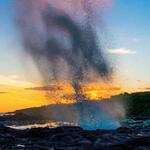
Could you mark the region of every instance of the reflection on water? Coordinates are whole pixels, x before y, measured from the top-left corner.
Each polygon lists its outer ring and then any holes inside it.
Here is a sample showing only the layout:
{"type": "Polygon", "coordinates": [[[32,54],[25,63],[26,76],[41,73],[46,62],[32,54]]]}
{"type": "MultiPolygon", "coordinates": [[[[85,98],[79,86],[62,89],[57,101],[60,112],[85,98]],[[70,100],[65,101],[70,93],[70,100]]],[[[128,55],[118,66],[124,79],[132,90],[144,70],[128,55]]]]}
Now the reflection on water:
{"type": "Polygon", "coordinates": [[[8,126],[6,127],[9,127],[13,129],[22,130],[34,128],[47,128],[45,127],[49,128],[53,128],[61,126],[77,126],[77,124],[68,122],[48,122],[50,123],[40,124],[36,124],[22,125],[18,126],[14,125],[8,126]]]}
{"type": "Polygon", "coordinates": [[[0,113],[0,117],[7,116],[14,116],[16,114],[14,113],[0,113]]]}
{"type": "MultiPolygon", "coordinates": [[[[46,128],[44,127],[52,128],[60,126],[79,126],[84,129],[89,130],[104,129],[108,130],[112,129],[116,129],[120,127],[120,122],[116,119],[114,118],[110,115],[105,112],[102,108],[95,105],[94,106],[92,105],[91,107],[91,103],[86,103],[86,105],[80,105],[80,107],[78,107],[78,112],[79,114],[77,118],[75,120],[73,116],[74,113],[73,113],[69,116],[68,114],[70,113],[66,113],[62,115],[61,116],[61,111],[58,116],[57,113],[52,117],[58,120],[53,121],[49,119],[47,120],[34,120],[27,119],[23,120],[19,119],[20,120],[15,120],[15,118],[7,119],[7,120],[4,124],[9,127],[14,129],[25,130],[23,129],[38,128],[46,128]],[[62,116],[59,118],[57,117],[62,116]],[[99,109],[100,108],[102,109],[99,109]]],[[[18,117],[20,118],[21,117],[22,119],[22,115],[18,117]]]]}
{"type": "Polygon", "coordinates": [[[109,118],[105,119],[107,118],[103,119],[101,117],[101,120],[97,121],[99,120],[93,120],[93,122],[89,122],[88,120],[88,123],[86,119],[86,121],[81,120],[83,121],[77,123],[69,122],[51,122],[53,121],[46,123],[33,123],[18,125],[15,124],[11,125],[7,125],[7,127],[9,127],[13,129],[23,130],[27,129],[36,128],[53,128],[61,126],[79,126],[83,128],[84,129],[90,130],[103,129],[108,129],[106,130],[112,129],[116,129],[121,126],[120,125],[119,122],[113,120],[109,118]]]}
{"type": "MultiPolygon", "coordinates": [[[[40,123],[36,123],[25,125],[7,125],[7,127],[9,127],[13,129],[22,130],[34,128],[53,128],[61,126],[80,126],[84,129],[89,129],[90,131],[91,127],[94,131],[94,127],[96,128],[95,129],[99,128],[100,129],[117,129],[112,127],[116,127],[116,122],[105,122],[103,119],[103,123],[97,125],[97,127],[95,126],[93,127],[91,126],[93,125],[91,121],[91,125],[90,127],[87,127],[88,124],[84,124],[80,125],[76,123],[66,122],[56,122],[40,123]]],[[[130,127],[134,127],[138,128],[139,127],[146,128],[150,126],[150,119],[146,119],[136,120],[129,118],[131,119],[125,119],[121,121],[121,125],[123,126],[130,127]]],[[[119,125],[118,126],[119,128],[119,125]]]]}

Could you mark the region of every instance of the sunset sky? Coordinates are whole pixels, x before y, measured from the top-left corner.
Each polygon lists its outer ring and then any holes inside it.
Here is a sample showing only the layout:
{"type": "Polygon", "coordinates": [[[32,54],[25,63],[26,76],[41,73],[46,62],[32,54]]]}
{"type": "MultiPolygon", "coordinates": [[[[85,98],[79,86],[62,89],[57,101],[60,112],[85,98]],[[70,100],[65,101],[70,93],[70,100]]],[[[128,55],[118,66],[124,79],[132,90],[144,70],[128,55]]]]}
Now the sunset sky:
{"type": "MultiPolygon", "coordinates": [[[[103,45],[104,51],[110,60],[113,64],[114,68],[114,82],[108,85],[103,85],[101,92],[107,91],[111,91],[115,94],[122,92],[149,91],[150,89],[150,45],[150,0],[114,0],[111,7],[107,11],[104,15],[104,22],[106,33],[106,37],[105,41],[103,45]]],[[[41,86],[41,79],[39,74],[32,60],[24,53],[19,36],[15,23],[15,0],[0,0],[0,112],[4,112],[11,111],[18,109],[44,105],[51,103],[48,97],[43,90],[33,89],[30,87],[37,87],[41,86]]],[[[98,87],[96,85],[95,89],[98,87]]]]}

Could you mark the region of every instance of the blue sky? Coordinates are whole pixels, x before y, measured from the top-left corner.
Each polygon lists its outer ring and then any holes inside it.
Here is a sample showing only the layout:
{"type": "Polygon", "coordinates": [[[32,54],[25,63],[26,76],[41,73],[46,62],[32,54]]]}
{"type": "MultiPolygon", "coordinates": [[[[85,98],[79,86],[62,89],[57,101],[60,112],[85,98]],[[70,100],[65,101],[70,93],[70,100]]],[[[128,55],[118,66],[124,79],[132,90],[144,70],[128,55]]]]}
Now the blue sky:
{"type": "Polygon", "coordinates": [[[150,29],[149,31],[150,23],[150,1],[148,0],[141,0],[143,1],[135,0],[115,0],[114,3],[112,10],[108,19],[108,25],[112,34],[114,38],[114,45],[111,46],[115,48],[120,48],[129,49],[136,52],[135,54],[130,54],[118,55],[117,58],[119,60],[120,64],[120,70],[126,70],[127,74],[127,79],[129,80],[126,84],[136,85],[137,81],[141,80],[144,85],[142,86],[148,86],[150,83],[150,78],[149,80],[150,73],[150,69],[149,71],[150,66],[149,62],[150,54],[150,47],[149,43],[150,39],[150,29]]]}
{"type": "Polygon", "coordinates": [[[0,54],[1,52],[0,59],[0,74],[13,74],[18,73],[18,63],[17,59],[18,51],[19,46],[17,41],[16,38],[16,34],[14,26],[14,13],[13,8],[14,10],[14,3],[13,5],[14,0],[1,0],[0,3],[0,27],[1,25],[0,32],[0,54]]]}
{"type": "MultiPolygon", "coordinates": [[[[108,31],[108,51],[112,58],[116,64],[115,68],[117,69],[118,77],[118,84],[122,84],[126,86],[135,87],[140,88],[149,87],[150,83],[150,65],[149,61],[150,57],[150,28],[149,30],[150,24],[150,0],[114,0],[113,5],[106,18],[105,19],[108,31]]],[[[0,61],[0,76],[7,76],[12,75],[25,76],[24,69],[22,63],[20,63],[22,58],[20,56],[22,47],[21,46],[15,26],[14,22],[14,18],[15,14],[14,15],[15,6],[14,4],[15,0],[0,0],[0,61]]]]}

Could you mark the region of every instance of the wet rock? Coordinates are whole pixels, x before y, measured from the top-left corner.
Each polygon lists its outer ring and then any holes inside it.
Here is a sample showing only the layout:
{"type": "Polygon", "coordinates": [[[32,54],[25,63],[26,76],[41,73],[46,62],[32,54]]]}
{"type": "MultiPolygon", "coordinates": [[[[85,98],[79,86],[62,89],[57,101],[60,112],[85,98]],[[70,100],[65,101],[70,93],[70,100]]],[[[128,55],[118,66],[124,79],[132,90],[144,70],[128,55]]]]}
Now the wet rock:
{"type": "Polygon", "coordinates": [[[133,150],[150,150],[150,147],[138,147],[133,150]]]}
{"type": "Polygon", "coordinates": [[[117,129],[117,132],[120,133],[132,133],[134,130],[132,128],[126,127],[121,127],[117,129]]]}
{"type": "Polygon", "coordinates": [[[87,150],[91,150],[92,148],[92,143],[88,140],[82,140],[76,144],[81,147],[81,149],[87,150]]]}
{"type": "Polygon", "coordinates": [[[3,125],[0,125],[0,150],[29,150],[33,149],[40,150],[91,150],[146,150],[150,149],[150,126],[146,128],[146,130],[145,131],[142,127],[137,129],[131,128],[126,127],[128,128],[123,127],[116,130],[98,130],[92,131],[84,130],[79,127],[66,127],[64,126],[51,129],[49,128],[37,128],[22,130],[18,130],[12,129],[3,125]]]}
{"type": "Polygon", "coordinates": [[[150,147],[150,136],[144,137],[146,136],[142,137],[134,137],[130,139],[128,139],[125,143],[125,145],[129,148],[135,149],[142,146],[149,147],[150,147]]]}
{"type": "Polygon", "coordinates": [[[109,141],[105,141],[102,139],[97,139],[97,140],[94,144],[94,150],[125,150],[125,148],[124,144],[117,141],[112,141],[112,139],[107,140],[109,141]]]}

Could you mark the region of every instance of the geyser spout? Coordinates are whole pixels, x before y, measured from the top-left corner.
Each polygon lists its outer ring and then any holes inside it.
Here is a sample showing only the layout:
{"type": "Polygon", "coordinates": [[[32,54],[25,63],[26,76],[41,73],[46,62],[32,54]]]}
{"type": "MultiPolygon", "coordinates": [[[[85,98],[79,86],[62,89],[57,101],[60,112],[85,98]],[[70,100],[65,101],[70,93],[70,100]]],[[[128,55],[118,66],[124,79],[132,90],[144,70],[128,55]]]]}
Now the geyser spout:
{"type": "MultiPolygon", "coordinates": [[[[81,7],[79,8],[81,13],[75,16],[58,7],[54,5],[53,1],[45,1],[39,0],[40,3],[38,4],[33,0],[29,2],[23,0],[19,3],[23,4],[22,11],[18,14],[20,14],[19,19],[21,22],[20,27],[23,39],[23,43],[27,52],[31,55],[38,67],[44,79],[47,83],[51,82],[51,79],[58,80],[68,80],[72,84],[76,91],[78,96],[82,94],[79,91],[81,86],[80,82],[82,82],[86,80],[89,71],[91,70],[97,74],[101,77],[105,77],[109,76],[111,71],[109,66],[103,55],[102,51],[98,42],[98,38],[95,31],[92,17],[94,13],[92,6],[90,6],[90,1],[81,1],[81,7]],[[87,14],[84,17],[83,12],[87,14]],[[62,74],[66,74],[62,77],[62,74]],[[41,2],[43,5],[40,6],[41,2]]],[[[73,10],[73,6],[70,5],[70,11],[73,10]]]]}
{"type": "MultiPolygon", "coordinates": [[[[112,71],[108,62],[104,56],[100,40],[97,35],[97,31],[95,25],[98,23],[99,26],[101,26],[98,21],[99,20],[96,14],[95,9],[101,8],[101,0],[70,0],[72,1],[64,0],[38,0],[38,2],[34,0],[26,1],[28,0],[22,0],[17,2],[19,10],[18,16],[19,24],[19,28],[21,32],[22,38],[23,43],[25,51],[32,57],[44,80],[48,86],[51,81],[66,81],[70,83],[74,89],[75,93],[75,98],[77,101],[81,101],[85,99],[82,92],[82,84],[90,82],[88,80],[96,81],[100,79],[108,79],[111,75],[112,71]]],[[[92,108],[91,112],[93,117],[98,125],[101,118],[108,118],[107,115],[99,115],[103,112],[96,113],[94,110],[99,108],[92,106],[85,107],[81,102],[76,104],[81,104],[80,107],[81,111],[78,110],[79,114],[79,125],[83,125],[90,126],[90,123],[83,120],[91,120],[89,119],[84,119],[87,117],[91,117],[90,113],[87,113],[85,117],[83,109],[90,112],[89,110],[92,108]]],[[[76,105],[76,109],[79,109],[76,105]]]]}

